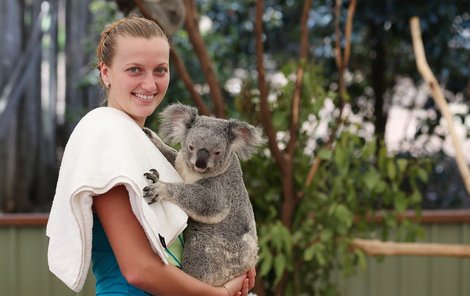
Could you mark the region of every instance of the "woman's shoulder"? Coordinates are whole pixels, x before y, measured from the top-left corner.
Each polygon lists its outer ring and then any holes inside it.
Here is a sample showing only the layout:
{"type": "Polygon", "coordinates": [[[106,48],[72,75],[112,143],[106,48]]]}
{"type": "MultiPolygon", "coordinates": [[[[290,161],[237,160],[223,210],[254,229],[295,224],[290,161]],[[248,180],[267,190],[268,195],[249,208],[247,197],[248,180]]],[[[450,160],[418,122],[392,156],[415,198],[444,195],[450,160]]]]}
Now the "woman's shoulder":
{"type": "Polygon", "coordinates": [[[96,149],[115,150],[130,150],[136,147],[141,147],[147,140],[145,134],[137,123],[125,113],[116,109],[109,107],[100,107],[88,112],[79,122],[74,129],[67,142],[66,149],[69,150],[75,147],[80,150],[86,150],[95,151],[96,149]]]}
{"type": "Polygon", "coordinates": [[[105,134],[109,136],[114,135],[129,135],[142,132],[141,128],[138,125],[131,117],[122,111],[111,107],[100,107],[90,111],[82,118],[74,129],[73,134],[77,134],[81,136],[101,136],[105,134]]]}
{"type": "Polygon", "coordinates": [[[92,124],[97,126],[95,127],[104,126],[112,126],[118,124],[124,124],[133,126],[137,126],[134,120],[128,115],[124,112],[115,108],[109,107],[99,107],[90,111],[80,120],[79,125],[88,124],[92,124]]]}

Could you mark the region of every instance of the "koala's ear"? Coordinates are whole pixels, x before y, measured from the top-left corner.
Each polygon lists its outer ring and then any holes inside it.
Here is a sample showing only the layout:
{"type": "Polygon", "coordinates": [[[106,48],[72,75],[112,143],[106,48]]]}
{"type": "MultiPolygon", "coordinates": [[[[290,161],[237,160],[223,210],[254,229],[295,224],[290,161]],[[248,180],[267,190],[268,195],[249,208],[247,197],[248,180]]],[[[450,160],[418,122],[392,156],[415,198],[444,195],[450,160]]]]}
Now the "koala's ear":
{"type": "Polygon", "coordinates": [[[187,130],[191,128],[198,116],[198,112],[196,108],[178,103],[170,105],[161,112],[159,116],[161,120],[161,125],[159,131],[160,134],[164,139],[173,143],[179,143],[183,141],[186,135],[187,130]]]}
{"type": "Polygon", "coordinates": [[[236,153],[241,160],[245,160],[249,159],[256,150],[257,147],[265,142],[261,135],[262,134],[261,129],[255,127],[247,123],[232,119],[228,121],[226,129],[228,136],[229,140],[231,143],[232,151],[236,153]]]}

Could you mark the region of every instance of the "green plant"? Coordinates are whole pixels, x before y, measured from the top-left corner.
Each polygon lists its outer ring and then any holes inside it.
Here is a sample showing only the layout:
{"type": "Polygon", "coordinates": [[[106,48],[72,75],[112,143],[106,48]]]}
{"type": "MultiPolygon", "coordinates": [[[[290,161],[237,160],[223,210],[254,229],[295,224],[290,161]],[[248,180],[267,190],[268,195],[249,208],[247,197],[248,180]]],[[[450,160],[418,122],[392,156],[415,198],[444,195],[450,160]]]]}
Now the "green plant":
{"type": "MultiPolygon", "coordinates": [[[[338,131],[331,149],[323,145],[326,141],[320,123],[325,117],[325,102],[334,102],[334,95],[322,89],[324,84],[318,68],[309,66],[307,70],[303,92],[302,119],[303,125],[296,150],[294,162],[294,190],[299,197],[289,226],[281,220],[285,200],[282,194],[281,181],[283,176],[267,149],[261,152],[252,160],[244,165],[245,180],[254,206],[258,225],[260,248],[260,260],[258,272],[263,279],[267,294],[272,294],[284,275],[288,280],[282,295],[338,295],[332,277],[337,270],[342,270],[346,275],[354,272],[357,266],[365,266],[364,253],[349,247],[352,238],[373,236],[382,239],[392,239],[400,241],[413,241],[420,233],[420,226],[409,221],[398,219],[398,215],[409,209],[415,209],[419,214],[421,201],[420,184],[427,181],[429,167],[427,159],[415,159],[389,155],[383,145],[378,148],[375,139],[360,136],[361,124],[346,120],[338,131]],[[305,187],[305,178],[316,157],[322,161],[310,187],[305,187]],[[382,209],[384,217],[383,223],[376,223],[369,218],[382,209]],[[308,151],[314,140],[313,154],[308,151]]],[[[270,103],[274,126],[281,132],[288,119],[289,95],[292,90],[292,81],[277,93],[277,99],[270,103]]],[[[256,108],[258,97],[245,94],[257,94],[253,91],[244,91],[237,106],[256,108]]],[[[284,70],[287,77],[293,68],[285,66],[284,70]]],[[[250,112],[252,121],[257,117],[250,112]]],[[[327,122],[330,126],[335,123],[327,122]]]]}

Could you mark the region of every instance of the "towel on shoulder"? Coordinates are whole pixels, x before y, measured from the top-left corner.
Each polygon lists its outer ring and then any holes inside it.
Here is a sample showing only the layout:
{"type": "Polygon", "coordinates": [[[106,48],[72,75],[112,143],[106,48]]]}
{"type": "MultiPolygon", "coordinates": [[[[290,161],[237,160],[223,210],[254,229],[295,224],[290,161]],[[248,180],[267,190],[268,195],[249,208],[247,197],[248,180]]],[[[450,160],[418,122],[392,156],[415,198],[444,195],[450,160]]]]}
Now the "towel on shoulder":
{"type": "Polygon", "coordinates": [[[46,234],[49,238],[48,255],[49,269],[71,289],[77,293],[82,289],[90,266],[91,256],[93,218],[92,210],[93,196],[105,193],[116,185],[124,185],[129,193],[132,209],[143,228],[155,252],[167,263],[166,254],[159,237],[163,236],[169,245],[186,226],[187,216],[178,206],[166,201],[162,202],[156,207],[150,208],[142,197],[142,189],[148,184],[143,174],[152,168],[157,168],[162,180],[169,182],[182,182],[181,178],[176,171],[150,141],[137,123],[124,112],[110,107],[102,107],[93,110],[83,117],[74,130],[65,149],[60,170],[56,191],[47,226],[46,234]]]}

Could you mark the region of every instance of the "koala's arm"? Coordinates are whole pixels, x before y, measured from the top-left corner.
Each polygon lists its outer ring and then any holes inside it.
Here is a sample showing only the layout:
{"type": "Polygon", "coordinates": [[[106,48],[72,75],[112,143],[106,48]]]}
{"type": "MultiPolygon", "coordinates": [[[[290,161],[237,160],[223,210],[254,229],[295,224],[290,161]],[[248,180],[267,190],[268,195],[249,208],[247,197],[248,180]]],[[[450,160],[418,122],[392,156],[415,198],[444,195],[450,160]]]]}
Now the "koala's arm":
{"type": "Polygon", "coordinates": [[[167,184],[167,190],[177,204],[186,211],[191,218],[199,222],[210,224],[218,223],[226,218],[229,213],[231,206],[231,202],[226,198],[224,193],[219,190],[218,186],[211,186],[207,184],[202,185],[197,182],[192,184],[180,183],[171,183],[167,184]]]}
{"type": "Polygon", "coordinates": [[[174,148],[173,148],[167,145],[151,130],[145,127],[144,126],[143,130],[147,136],[148,136],[151,141],[163,155],[171,164],[174,168],[177,152],[174,148]]]}
{"type": "Polygon", "coordinates": [[[193,220],[208,224],[218,223],[226,218],[230,211],[231,206],[231,202],[221,190],[220,185],[215,182],[208,182],[213,184],[203,184],[193,183],[189,184],[185,183],[169,183],[163,182],[155,178],[155,183],[147,186],[144,190],[144,197],[149,204],[162,200],[169,200],[180,206],[193,220]]]}

